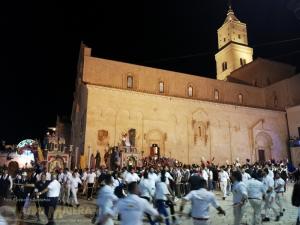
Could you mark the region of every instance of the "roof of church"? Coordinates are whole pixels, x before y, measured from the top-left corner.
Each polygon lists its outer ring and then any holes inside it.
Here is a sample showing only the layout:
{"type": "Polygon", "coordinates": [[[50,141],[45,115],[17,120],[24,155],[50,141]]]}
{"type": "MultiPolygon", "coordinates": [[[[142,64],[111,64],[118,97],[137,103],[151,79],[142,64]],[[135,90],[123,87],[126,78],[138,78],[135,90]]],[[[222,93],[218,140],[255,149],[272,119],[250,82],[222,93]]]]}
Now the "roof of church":
{"type": "Polygon", "coordinates": [[[234,21],[239,22],[240,22],[238,18],[235,16],[234,11],[233,11],[231,6],[229,6],[229,11],[228,9],[226,20],[225,18],[224,24],[228,22],[234,21]]]}
{"type": "Polygon", "coordinates": [[[257,58],[257,59],[234,71],[226,79],[231,82],[255,86],[263,88],[295,75],[296,69],[295,67],[288,64],[283,63],[270,60],[261,58],[257,58]]]}

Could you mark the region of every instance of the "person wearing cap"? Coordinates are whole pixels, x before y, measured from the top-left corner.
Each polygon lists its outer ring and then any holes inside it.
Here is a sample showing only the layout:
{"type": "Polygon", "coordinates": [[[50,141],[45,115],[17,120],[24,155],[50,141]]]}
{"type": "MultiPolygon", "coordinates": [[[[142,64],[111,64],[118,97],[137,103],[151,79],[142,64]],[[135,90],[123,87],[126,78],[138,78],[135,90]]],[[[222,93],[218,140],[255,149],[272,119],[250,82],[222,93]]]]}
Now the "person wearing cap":
{"type": "MultiPolygon", "coordinates": [[[[262,221],[261,220],[261,214],[263,199],[264,199],[266,194],[266,190],[262,182],[258,180],[261,178],[255,173],[252,173],[252,178],[248,180],[245,182],[247,190],[248,198],[248,200],[253,210],[252,225],[260,225],[262,221]]],[[[262,172],[260,169],[257,174],[262,174],[262,172]]]]}
{"type": "Polygon", "coordinates": [[[233,183],[232,189],[233,197],[233,209],[234,221],[234,225],[240,225],[241,223],[244,212],[244,208],[245,202],[246,202],[248,197],[247,190],[246,186],[244,182],[242,182],[242,173],[239,171],[233,171],[231,177],[231,179],[233,183]]]}
{"type": "Polygon", "coordinates": [[[180,208],[180,212],[182,213],[184,209],[184,207],[187,201],[191,201],[192,205],[191,208],[191,215],[193,219],[193,224],[196,225],[208,225],[209,223],[209,206],[211,205],[217,209],[219,213],[224,215],[226,214],[219,204],[214,194],[214,193],[211,192],[207,190],[207,184],[205,180],[201,177],[199,176],[195,176],[194,180],[195,186],[193,187],[197,190],[193,190],[190,192],[184,197],[183,196],[182,202],[180,208]]]}
{"type": "Polygon", "coordinates": [[[58,200],[60,193],[61,185],[57,180],[57,176],[56,174],[52,174],[51,177],[51,181],[45,189],[37,193],[37,196],[40,196],[44,194],[45,193],[47,193],[47,202],[45,202],[45,208],[44,206],[45,211],[45,215],[47,216],[48,221],[47,225],[54,225],[54,215],[58,201],[58,200]]]}

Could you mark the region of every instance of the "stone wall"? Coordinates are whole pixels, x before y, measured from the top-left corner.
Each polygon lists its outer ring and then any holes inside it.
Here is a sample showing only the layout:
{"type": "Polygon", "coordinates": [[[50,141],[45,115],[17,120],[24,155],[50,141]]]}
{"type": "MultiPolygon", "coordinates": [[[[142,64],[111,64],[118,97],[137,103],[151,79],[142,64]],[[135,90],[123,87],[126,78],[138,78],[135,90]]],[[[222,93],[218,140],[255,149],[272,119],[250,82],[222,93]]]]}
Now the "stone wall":
{"type": "Polygon", "coordinates": [[[121,142],[121,134],[132,128],[136,129],[136,146],[139,151],[144,151],[144,155],[148,155],[150,145],[155,143],[160,146],[162,155],[175,158],[185,163],[199,163],[203,156],[207,161],[215,158],[215,162],[234,161],[237,157],[244,161],[247,157],[253,161],[258,160],[258,149],[265,150],[266,159],[282,159],[287,157],[287,135],[286,118],[284,112],[245,107],[204,101],[166,96],[92,85],[87,84],[87,101],[86,128],[84,144],[84,157],[83,161],[87,162],[87,150],[89,145],[93,152],[100,150],[102,157],[107,144],[114,146],[121,142]]]}

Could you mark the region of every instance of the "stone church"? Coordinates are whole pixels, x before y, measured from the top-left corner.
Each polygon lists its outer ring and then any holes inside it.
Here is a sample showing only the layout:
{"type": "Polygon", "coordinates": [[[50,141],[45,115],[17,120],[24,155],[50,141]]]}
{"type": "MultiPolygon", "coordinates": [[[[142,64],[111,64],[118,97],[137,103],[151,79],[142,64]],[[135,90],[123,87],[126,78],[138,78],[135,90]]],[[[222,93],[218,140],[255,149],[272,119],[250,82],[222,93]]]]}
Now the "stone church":
{"type": "Polygon", "coordinates": [[[219,50],[215,57],[217,74],[215,79],[125,63],[99,58],[92,56],[90,48],[82,44],[79,56],[78,68],[72,113],[72,125],[71,142],[79,151],[81,167],[87,166],[90,155],[100,151],[102,158],[108,146],[119,146],[123,137],[130,131],[134,130],[135,136],[134,147],[145,156],[150,155],[150,147],[154,144],[160,147],[160,155],[174,158],[184,163],[199,163],[201,159],[212,160],[217,163],[226,161],[233,162],[238,158],[244,163],[246,158],[252,161],[275,159],[286,159],[289,154],[287,145],[288,137],[288,128],[285,108],[300,104],[300,97],[298,90],[300,83],[300,74],[295,74],[296,69],[289,65],[260,58],[253,61],[253,49],[248,46],[247,29],[246,24],[239,21],[230,7],[225,21],[218,30],[218,44],[219,50]]]}

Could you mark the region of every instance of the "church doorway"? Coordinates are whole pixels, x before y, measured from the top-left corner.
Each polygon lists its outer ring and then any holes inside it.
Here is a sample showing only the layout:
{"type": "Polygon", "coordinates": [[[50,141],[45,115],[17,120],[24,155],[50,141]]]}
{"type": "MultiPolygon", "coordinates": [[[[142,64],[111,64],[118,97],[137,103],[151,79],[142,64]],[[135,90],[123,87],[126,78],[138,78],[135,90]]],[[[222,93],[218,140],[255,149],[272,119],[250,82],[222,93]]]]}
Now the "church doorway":
{"type": "Polygon", "coordinates": [[[265,150],[261,149],[259,149],[258,152],[258,160],[261,164],[262,163],[266,161],[265,154],[265,150]]]}
{"type": "Polygon", "coordinates": [[[255,138],[255,147],[256,161],[263,162],[267,160],[271,160],[272,158],[272,150],[273,142],[271,136],[267,133],[263,131],[257,134],[255,138]]]}
{"type": "Polygon", "coordinates": [[[159,155],[161,156],[165,156],[165,143],[166,135],[161,131],[157,129],[154,129],[147,132],[145,137],[147,145],[149,146],[145,153],[145,156],[150,156],[151,154],[151,150],[152,146],[156,146],[158,149],[156,150],[159,150],[159,155]]]}

